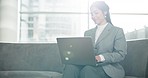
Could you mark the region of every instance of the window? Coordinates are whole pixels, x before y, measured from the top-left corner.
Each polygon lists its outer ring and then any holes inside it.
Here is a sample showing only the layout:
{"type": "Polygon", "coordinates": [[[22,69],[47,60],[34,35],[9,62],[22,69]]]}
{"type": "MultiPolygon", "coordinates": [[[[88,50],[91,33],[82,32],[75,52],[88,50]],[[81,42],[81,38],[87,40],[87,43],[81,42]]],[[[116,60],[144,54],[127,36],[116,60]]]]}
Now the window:
{"type": "MultiPolygon", "coordinates": [[[[55,43],[57,37],[68,36],[83,36],[84,32],[85,31],[95,26],[90,16],[89,9],[90,4],[96,0],[21,0],[20,11],[21,20],[20,21],[20,42],[48,42],[55,43]]],[[[127,40],[132,39],[147,38],[148,36],[148,21],[147,23],[148,17],[148,10],[145,9],[145,7],[148,7],[147,2],[146,0],[141,1],[141,0],[115,0],[109,1],[105,0],[109,5],[110,6],[111,18],[114,25],[123,28],[127,40]]]]}
{"type": "Polygon", "coordinates": [[[88,29],[88,1],[86,0],[74,0],[76,1],[70,0],[30,0],[23,2],[25,0],[22,0],[21,7],[22,8],[20,14],[21,12],[21,19],[25,20],[23,21],[21,21],[20,37],[20,41],[23,42],[56,42],[56,38],[58,37],[67,36],[83,36],[84,31],[88,29]],[[72,1],[72,5],[71,3],[72,1]]]}

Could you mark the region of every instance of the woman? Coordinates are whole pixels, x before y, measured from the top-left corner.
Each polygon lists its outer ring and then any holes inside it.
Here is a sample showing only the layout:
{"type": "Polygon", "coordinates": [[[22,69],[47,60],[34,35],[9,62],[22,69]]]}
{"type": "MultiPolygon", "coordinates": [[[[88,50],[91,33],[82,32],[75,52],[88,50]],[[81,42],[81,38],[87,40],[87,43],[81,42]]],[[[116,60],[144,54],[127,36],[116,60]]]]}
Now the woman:
{"type": "Polygon", "coordinates": [[[105,2],[101,1],[97,1],[93,3],[90,8],[91,14],[92,19],[96,25],[96,27],[86,31],[84,35],[87,36],[91,37],[93,41],[94,45],[94,51],[96,55],[95,57],[97,62],[98,62],[98,66],[91,66],[85,65],[87,66],[73,65],[66,65],[64,70],[63,77],[64,78],[123,78],[125,74],[123,67],[119,64],[120,60],[121,62],[125,57],[127,53],[127,49],[126,40],[122,29],[118,27],[115,27],[112,23],[110,17],[109,8],[107,4],[105,2]]]}

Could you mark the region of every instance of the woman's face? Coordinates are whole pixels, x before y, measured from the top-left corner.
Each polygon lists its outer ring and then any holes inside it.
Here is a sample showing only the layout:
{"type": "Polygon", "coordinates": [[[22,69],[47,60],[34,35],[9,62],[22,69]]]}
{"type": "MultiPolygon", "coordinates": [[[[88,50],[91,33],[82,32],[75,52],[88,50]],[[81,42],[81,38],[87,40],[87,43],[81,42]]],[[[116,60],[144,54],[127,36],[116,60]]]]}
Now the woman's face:
{"type": "Polygon", "coordinates": [[[92,20],[96,23],[94,24],[102,25],[106,23],[105,15],[103,11],[97,8],[93,7],[94,8],[91,8],[90,12],[91,10],[91,16],[92,20]]]}

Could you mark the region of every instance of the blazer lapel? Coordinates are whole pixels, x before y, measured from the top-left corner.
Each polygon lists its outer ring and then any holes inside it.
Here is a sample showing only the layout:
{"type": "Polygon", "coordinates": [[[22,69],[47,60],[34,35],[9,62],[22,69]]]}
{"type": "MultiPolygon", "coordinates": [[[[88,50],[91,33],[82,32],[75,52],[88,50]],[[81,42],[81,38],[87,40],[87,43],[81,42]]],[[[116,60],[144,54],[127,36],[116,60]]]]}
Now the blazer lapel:
{"type": "Polygon", "coordinates": [[[105,28],[96,42],[96,45],[106,37],[109,33],[112,26],[112,25],[108,23],[106,27],[105,28]]]}

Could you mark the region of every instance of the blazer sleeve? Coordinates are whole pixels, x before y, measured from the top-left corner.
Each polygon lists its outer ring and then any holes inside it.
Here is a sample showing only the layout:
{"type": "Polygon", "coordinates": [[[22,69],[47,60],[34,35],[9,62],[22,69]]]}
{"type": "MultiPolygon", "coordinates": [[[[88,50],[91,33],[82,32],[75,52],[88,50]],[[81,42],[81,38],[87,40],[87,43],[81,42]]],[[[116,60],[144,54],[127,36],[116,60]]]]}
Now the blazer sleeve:
{"type": "Polygon", "coordinates": [[[119,28],[114,40],[114,44],[113,49],[114,47],[113,52],[103,53],[102,55],[104,56],[105,60],[104,62],[107,63],[114,63],[122,61],[125,57],[127,53],[127,44],[123,30],[124,29],[119,28]]]}

